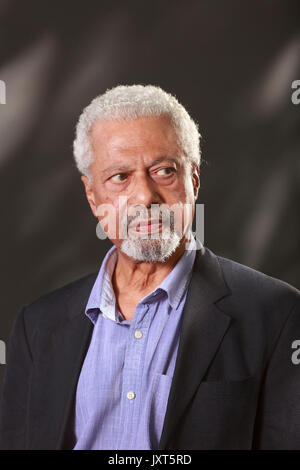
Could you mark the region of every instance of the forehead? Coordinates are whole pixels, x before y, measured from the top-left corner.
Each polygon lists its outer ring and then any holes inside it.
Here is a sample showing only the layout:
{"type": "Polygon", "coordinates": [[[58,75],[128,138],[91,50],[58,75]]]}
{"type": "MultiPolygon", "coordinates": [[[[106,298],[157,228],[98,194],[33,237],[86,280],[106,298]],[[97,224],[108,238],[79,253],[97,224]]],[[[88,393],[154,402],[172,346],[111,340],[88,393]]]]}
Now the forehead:
{"type": "Polygon", "coordinates": [[[135,119],[111,120],[101,120],[95,123],[91,131],[91,139],[94,152],[98,154],[112,155],[116,154],[120,155],[133,154],[137,152],[149,152],[157,154],[162,153],[166,155],[174,155],[178,150],[177,135],[168,117],[163,116],[143,117],[135,119]]]}

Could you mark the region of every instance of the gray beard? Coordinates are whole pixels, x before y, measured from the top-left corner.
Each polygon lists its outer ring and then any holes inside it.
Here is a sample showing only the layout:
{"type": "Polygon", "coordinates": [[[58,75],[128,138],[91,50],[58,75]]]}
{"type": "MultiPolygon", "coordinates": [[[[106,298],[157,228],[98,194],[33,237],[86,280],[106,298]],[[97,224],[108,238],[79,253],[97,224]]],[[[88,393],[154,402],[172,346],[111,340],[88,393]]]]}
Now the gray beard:
{"type": "Polygon", "coordinates": [[[181,239],[176,231],[171,231],[168,238],[163,238],[161,235],[159,238],[151,239],[152,238],[144,239],[134,239],[128,238],[124,239],[121,245],[121,251],[125,253],[126,255],[135,259],[139,261],[148,262],[163,262],[173,254],[179,246],[181,239]]]}

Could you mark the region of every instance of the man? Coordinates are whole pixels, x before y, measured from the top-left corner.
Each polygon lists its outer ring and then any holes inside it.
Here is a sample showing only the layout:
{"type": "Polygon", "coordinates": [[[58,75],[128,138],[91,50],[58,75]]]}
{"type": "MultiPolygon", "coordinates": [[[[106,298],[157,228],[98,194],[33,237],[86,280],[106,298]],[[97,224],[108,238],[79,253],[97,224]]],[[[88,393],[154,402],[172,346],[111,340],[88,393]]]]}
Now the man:
{"type": "Polygon", "coordinates": [[[192,236],[191,227],[199,186],[200,147],[197,126],[176,99],[159,88],[151,86],[119,86],[98,97],[83,111],[77,126],[74,153],[91,209],[113,245],[104,258],[99,271],[42,297],[20,310],[11,335],[1,409],[1,447],[5,449],[300,449],[300,369],[297,350],[300,338],[300,292],[290,285],[215,254],[192,236]]]}

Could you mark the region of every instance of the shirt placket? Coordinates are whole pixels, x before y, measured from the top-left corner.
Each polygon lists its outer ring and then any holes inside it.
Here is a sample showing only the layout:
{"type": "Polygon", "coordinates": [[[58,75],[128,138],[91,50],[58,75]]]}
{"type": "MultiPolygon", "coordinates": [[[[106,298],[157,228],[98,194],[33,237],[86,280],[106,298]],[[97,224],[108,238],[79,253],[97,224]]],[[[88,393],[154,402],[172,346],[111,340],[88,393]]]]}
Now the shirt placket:
{"type": "Polygon", "coordinates": [[[132,322],[129,331],[129,335],[125,353],[124,365],[122,375],[122,387],[121,404],[120,423],[123,429],[119,449],[126,449],[134,448],[139,421],[142,402],[141,396],[145,355],[145,351],[151,319],[148,304],[139,304],[136,308],[132,322]]]}

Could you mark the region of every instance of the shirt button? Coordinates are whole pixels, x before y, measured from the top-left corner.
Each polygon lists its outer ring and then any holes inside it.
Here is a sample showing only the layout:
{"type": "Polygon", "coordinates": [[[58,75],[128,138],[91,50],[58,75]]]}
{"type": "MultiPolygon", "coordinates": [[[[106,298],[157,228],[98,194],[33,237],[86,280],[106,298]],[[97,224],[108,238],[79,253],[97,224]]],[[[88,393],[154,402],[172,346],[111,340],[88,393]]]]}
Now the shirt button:
{"type": "Polygon", "coordinates": [[[136,330],[134,334],[135,338],[138,339],[142,338],[143,334],[141,331],[137,330],[136,330]]]}
{"type": "Polygon", "coordinates": [[[129,400],[133,400],[135,397],[136,396],[134,392],[131,391],[127,393],[127,397],[129,400]]]}

